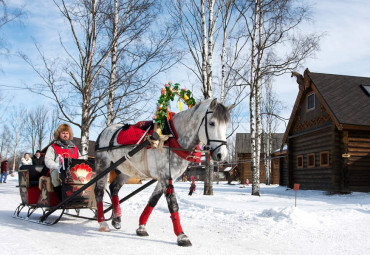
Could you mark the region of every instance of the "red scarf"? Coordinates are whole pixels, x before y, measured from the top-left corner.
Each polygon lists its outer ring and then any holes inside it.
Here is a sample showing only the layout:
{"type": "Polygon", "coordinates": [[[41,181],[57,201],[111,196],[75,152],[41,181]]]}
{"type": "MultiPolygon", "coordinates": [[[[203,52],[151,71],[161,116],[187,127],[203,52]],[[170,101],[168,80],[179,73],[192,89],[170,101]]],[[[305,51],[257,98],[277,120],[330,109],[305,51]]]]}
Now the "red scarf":
{"type": "Polygon", "coordinates": [[[57,145],[58,144],[53,143],[52,145],[57,155],[61,155],[64,158],[70,158],[77,159],[79,158],[77,146],[76,146],[72,148],[68,148],[64,149],[57,145]]]}

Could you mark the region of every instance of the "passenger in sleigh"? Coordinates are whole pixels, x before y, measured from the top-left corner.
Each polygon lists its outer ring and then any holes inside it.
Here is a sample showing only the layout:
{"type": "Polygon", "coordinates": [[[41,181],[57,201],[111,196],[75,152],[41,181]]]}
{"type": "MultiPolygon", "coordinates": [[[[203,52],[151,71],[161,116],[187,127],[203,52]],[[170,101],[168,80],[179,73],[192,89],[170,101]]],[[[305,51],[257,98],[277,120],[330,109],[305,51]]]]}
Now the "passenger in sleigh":
{"type": "Polygon", "coordinates": [[[50,174],[53,187],[55,192],[61,200],[62,196],[61,184],[58,172],[60,168],[62,162],[62,158],[68,158],[79,159],[80,155],[76,145],[71,141],[73,138],[73,132],[71,128],[68,124],[61,124],[57,129],[54,134],[54,142],[49,146],[45,155],[45,163],[46,167],[50,169],[50,174]]]}
{"type": "MultiPolygon", "coordinates": [[[[38,182],[39,176],[40,178],[40,173],[35,170],[35,168],[32,163],[32,160],[29,153],[25,153],[23,159],[22,157],[19,165],[19,169],[22,170],[28,170],[29,174],[29,181],[32,182],[38,182]]],[[[38,185],[34,183],[33,183],[32,185],[38,185]]]]}

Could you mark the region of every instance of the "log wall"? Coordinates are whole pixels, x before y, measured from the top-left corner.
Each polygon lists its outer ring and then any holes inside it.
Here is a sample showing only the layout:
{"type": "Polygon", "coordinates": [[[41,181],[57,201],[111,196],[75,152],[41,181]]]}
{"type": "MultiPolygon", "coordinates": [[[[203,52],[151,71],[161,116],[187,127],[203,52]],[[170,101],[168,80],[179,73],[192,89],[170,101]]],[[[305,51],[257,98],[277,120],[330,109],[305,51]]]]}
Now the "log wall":
{"type": "Polygon", "coordinates": [[[288,186],[292,188],[294,183],[300,184],[300,189],[336,190],[335,178],[335,174],[333,170],[333,142],[335,135],[333,126],[329,126],[329,127],[313,132],[294,137],[289,140],[289,182],[288,186]],[[329,151],[329,166],[324,167],[320,166],[320,152],[324,151],[329,151]],[[315,155],[315,162],[314,167],[308,167],[308,157],[309,153],[315,155]],[[297,156],[303,155],[303,168],[297,168],[297,156]]]}
{"type": "Polygon", "coordinates": [[[348,142],[347,146],[348,154],[351,155],[348,159],[348,182],[346,183],[351,191],[363,191],[370,192],[370,132],[366,131],[355,131],[349,130],[344,133],[348,132],[348,142]]]}

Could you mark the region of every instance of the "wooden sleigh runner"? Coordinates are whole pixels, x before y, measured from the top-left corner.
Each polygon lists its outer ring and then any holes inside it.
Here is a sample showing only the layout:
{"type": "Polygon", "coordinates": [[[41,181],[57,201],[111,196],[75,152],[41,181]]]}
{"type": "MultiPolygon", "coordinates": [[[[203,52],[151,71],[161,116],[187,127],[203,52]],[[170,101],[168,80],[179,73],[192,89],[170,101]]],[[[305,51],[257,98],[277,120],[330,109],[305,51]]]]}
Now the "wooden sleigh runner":
{"type": "MultiPolygon", "coordinates": [[[[21,202],[14,212],[13,217],[35,223],[47,225],[54,225],[65,215],[92,220],[97,220],[96,214],[96,206],[89,202],[90,193],[95,191],[90,187],[101,178],[106,175],[135,154],[150,145],[150,141],[146,140],[137,146],[98,175],[95,174],[94,167],[87,161],[76,159],[69,159],[65,160],[64,167],[60,170],[60,174],[62,191],[62,200],[60,200],[56,193],[53,191],[50,177],[43,176],[37,181],[30,180],[29,175],[29,170],[19,170],[19,183],[21,202]],[[88,209],[92,212],[90,216],[84,216],[79,214],[81,209],[88,209]],[[57,216],[52,219],[48,217],[58,210],[57,216]],[[36,210],[43,212],[41,216],[35,217],[36,210]]],[[[108,190],[104,190],[108,195],[109,201],[104,201],[104,213],[107,220],[111,219],[113,215],[111,196],[108,190]]],[[[156,180],[151,180],[119,201],[122,203],[147,187],[156,182],[156,180]]],[[[159,140],[158,134],[154,132],[150,140],[159,140]]]]}

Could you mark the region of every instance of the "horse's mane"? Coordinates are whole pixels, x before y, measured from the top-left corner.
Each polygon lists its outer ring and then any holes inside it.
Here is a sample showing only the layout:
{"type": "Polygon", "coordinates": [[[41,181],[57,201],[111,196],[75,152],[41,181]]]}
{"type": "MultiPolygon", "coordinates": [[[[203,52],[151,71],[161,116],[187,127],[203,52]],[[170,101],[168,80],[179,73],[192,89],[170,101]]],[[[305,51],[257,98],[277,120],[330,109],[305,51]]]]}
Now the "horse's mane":
{"type": "Polygon", "coordinates": [[[213,110],[213,117],[217,119],[218,122],[222,122],[227,123],[230,121],[230,111],[222,104],[221,103],[217,103],[213,110]]]}

